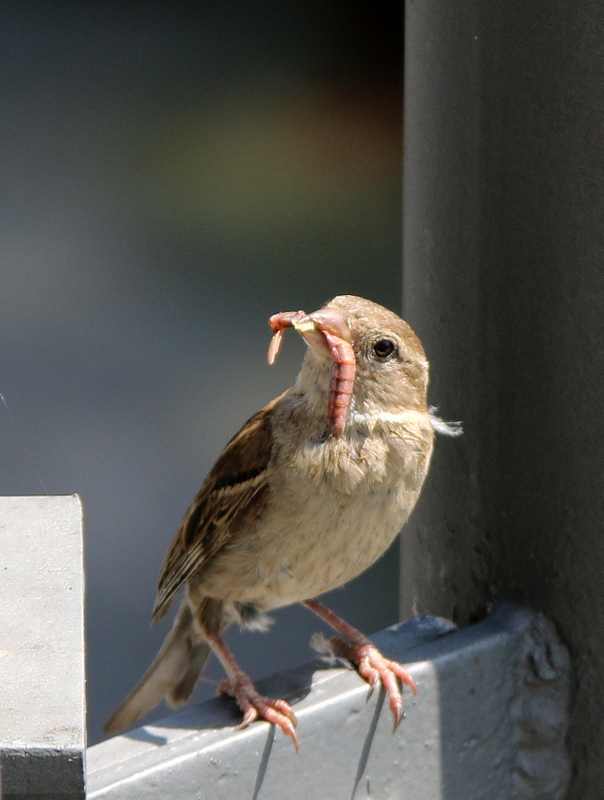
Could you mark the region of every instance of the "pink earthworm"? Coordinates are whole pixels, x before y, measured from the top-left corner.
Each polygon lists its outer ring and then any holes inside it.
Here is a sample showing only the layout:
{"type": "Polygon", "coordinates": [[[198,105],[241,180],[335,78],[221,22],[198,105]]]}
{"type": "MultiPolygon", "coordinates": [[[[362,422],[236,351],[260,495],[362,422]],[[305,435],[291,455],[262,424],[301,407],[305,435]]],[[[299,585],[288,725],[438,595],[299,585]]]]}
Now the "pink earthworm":
{"type": "Polygon", "coordinates": [[[353,349],[350,343],[326,330],[322,331],[332,352],[333,367],[328,406],[328,422],[334,436],[339,436],[344,430],[347,418],[347,414],[354,383],[356,363],[353,349]]]}
{"type": "Polygon", "coordinates": [[[295,312],[282,312],[272,315],[269,319],[269,325],[273,332],[273,336],[269,345],[268,356],[268,364],[273,366],[280,351],[282,343],[284,330],[289,327],[293,327],[293,321],[301,321],[304,319],[310,320],[308,316],[303,310],[295,312]]]}
{"type": "Polygon", "coordinates": [[[353,390],[356,363],[352,344],[340,334],[349,335],[348,328],[345,321],[335,309],[327,308],[309,316],[303,311],[278,313],[270,317],[269,324],[274,333],[269,347],[268,356],[269,364],[273,364],[279,352],[285,328],[290,327],[296,328],[310,346],[326,355],[330,355],[333,361],[333,369],[327,408],[328,430],[334,437],[340,436],[345,427],[348,409],[353,390]]]}

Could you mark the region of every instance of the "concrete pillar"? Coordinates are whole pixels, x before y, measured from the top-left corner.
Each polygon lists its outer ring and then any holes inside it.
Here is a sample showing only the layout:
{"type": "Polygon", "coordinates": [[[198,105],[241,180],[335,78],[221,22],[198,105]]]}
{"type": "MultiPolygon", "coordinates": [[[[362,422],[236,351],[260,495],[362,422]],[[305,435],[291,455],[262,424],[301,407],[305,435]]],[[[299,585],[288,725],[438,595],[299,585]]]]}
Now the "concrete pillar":
{"type": "Polygon", "coordinates": [[[502,595],[528,603],[551,618],[570,649],[574,667],[574,700],[569,741],[575,774],[568,797],[594,800],[604,793],[604,413],[604,3],[587,0],[513,0],[504,4],[480,0],[407,0],[404,201],[404,314],[423,339],[432,364],[432,399],[446,418],[464,420],[465,437],[439,441],[430,482],[403,542],[403,613],[440,613],[464,624],[482,616],[492,599],[502,595]]]}
{"type": "Polygon", "coordinates": [[[0,606],[0,797],[4,800],[84,800],[85,712],[84,613],[82,509],[78,496],[38,497],[0,497],[0,550],[2,561],[2,602],[0,606]]]}

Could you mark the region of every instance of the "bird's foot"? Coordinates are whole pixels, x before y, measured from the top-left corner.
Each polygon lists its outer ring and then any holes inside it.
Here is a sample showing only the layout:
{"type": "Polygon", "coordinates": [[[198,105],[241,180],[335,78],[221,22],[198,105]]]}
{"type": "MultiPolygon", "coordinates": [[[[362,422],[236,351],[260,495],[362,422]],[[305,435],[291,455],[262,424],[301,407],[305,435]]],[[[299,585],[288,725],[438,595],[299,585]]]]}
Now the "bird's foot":
{"type": "Polygon", "coordinates": [[[217,695],[228,695],[234,698],[244,714],[243,720],[237,729],[244,728],[257,719],[262,719],[279,726],[286,735],[290,736],[297,752],[299,748],[299,740],[295,730],[298,721],[289,704],[284,700],[270,698],[260,695],[247,675],[240,673],[235,678],[220,680],[217,690],[217,695]]]}
{"type": "Polygon", "coordinates": [[[417,691],[417,686],[411,675],[402,665],[383,656],[381,652],[368,639],[351,644],[335,636],[331,641],[335,654],[343,656],[357,667],[358,673],[370,684],[370,694],[374,691],[381,682],[389,698],[389,706],[394,718],[394,730],[395,732],[401,720],[403,705],[403,698],[399,682],[408,685],[415,695],[417,691]]]}

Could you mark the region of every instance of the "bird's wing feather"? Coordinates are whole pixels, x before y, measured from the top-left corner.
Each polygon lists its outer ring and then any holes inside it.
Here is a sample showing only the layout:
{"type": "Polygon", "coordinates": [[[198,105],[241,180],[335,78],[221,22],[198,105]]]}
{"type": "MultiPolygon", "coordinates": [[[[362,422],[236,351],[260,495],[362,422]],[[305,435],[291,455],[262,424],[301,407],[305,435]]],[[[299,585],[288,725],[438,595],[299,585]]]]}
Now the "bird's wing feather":
{"type": "Polygon", "coordinates": [[[167,611],[175,595],[185,582],[205,564],[251,520],[261,512],[268,500],[267,468],[271,457],[271,413],[284,395],[280,395],[247,421],[226,446],[187,512],[167,554],[161,570],[153,619],[160,619],[167,611]]]}

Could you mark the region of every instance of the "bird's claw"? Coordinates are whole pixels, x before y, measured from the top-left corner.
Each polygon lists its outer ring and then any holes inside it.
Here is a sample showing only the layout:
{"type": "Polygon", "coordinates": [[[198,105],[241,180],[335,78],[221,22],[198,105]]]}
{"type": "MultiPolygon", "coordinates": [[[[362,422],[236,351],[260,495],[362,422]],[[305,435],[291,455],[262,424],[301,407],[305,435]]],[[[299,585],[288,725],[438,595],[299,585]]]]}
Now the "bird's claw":
{"type": "Polygon", "coordinates": [[[227,679],[220,681],[217,690],[217,695],[229,695],[235,699],[243,713],[243,719],[237,730],[245,728],[251,723],[259,719],[263,719],[280,727],[282,731],[292,739],[297,753],[299,749],[299,740],[295,730],[298,721],[289,704],[284,700],[270,698],[259,694],[250,679],[246,675],[235,679],[227,679]]]}
{"type": "Polygon", "coordinates": [[[378,675],[376,674],[372,680],[368,681],[369,685],[368,699],[370,699],[375,691],[380,685],[380,680],[378,675]]]}
{"type": "Polygon", "coordinates": [[[417,685],[408,671],[399,663],[386,658],[368,639],[356,644],[350,644],[335,636],[331,641],[335,651],[343,655],[356,666],[359,673],[369,684],[369,697],[381,683],[389,698],[389,706],[394,718],[394,732],[398,727],[402,716],[403,698],[399,683],[408,685],[412,690],[414,695],[417,694],[417,685]]]}

